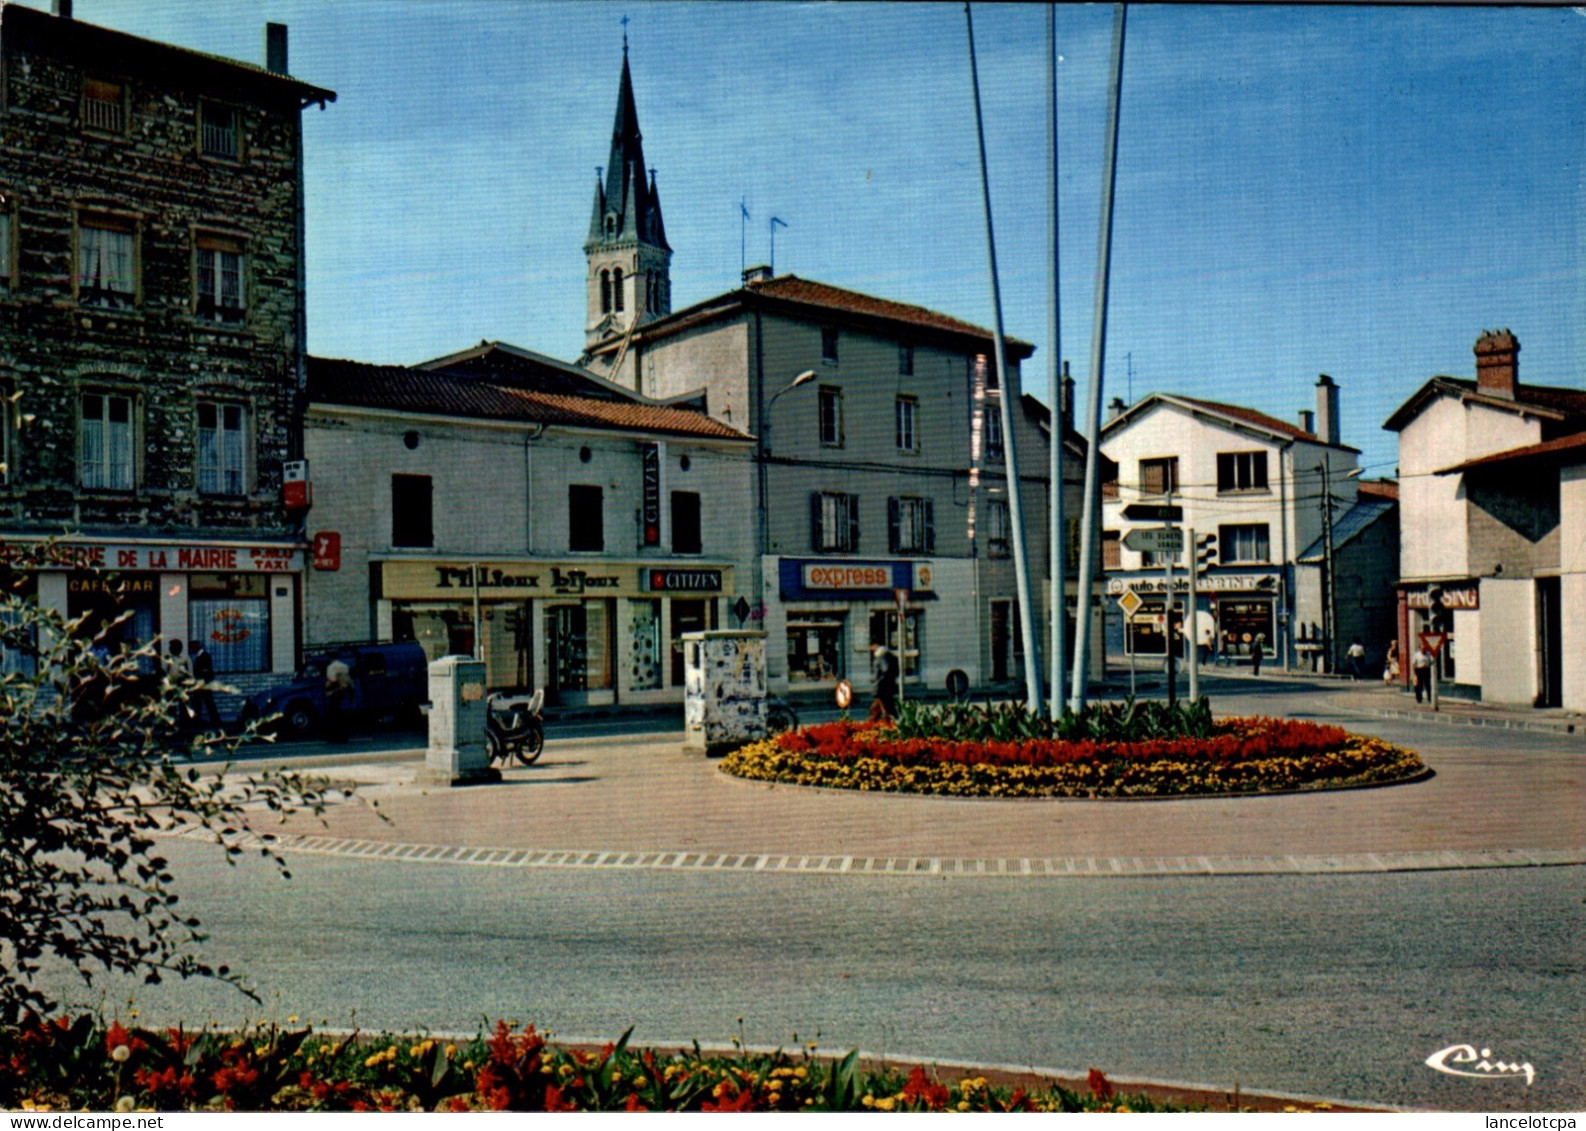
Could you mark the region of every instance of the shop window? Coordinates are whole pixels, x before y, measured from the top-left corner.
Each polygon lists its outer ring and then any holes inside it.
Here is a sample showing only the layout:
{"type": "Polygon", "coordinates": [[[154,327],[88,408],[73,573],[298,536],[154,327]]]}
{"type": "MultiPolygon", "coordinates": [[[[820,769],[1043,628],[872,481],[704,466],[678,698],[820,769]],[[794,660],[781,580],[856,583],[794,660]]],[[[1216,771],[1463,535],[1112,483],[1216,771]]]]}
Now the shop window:
{"type": "Polygon", "coordinates": [[[127,309],[137,305],[137,228],[135,222],[124,217],[84,212],[78,216],[77,237],[77,298],[84,305],[127,309]]]}
{"type": "Polygon", "coordinates": [[[391,543],[393,547],[427,548],[434,546],[433,523],[433,486],[431,477],[423,475],[393,474],[391,478],[391,505],[392,527],[391,543]]]}
{"type": "Polygon", "coordinates": [[[859,545],[859,503],[857,495],[831,492],[816,492],[811,495],[811,547],[814,552],[857,552],[859,545]]]}
{"type": "Polygon", "coordinates": [[[1263,451],[1217,453],[1218,492],[1222,493],[1244,491],[1268,491],[1267,464],[1267,453],[1263,451]]]}
{"type": "Polygon", "coordinates": [[[701,496],[695,492],[673,491],[671,495],[671,520],[673,552],[679,554],[697,554],[702,552],[701,496]]]}
{"type": "Polygon", "coordinates": [[[1271,561],[1270,550],[1269,528],[1267,524],[1242,524],[1238,525],[1223,525],[1219,527],[1218,553],[1220,561],[1225,564],[1246,563],[1265,563],[1271,561]]]}
{"type": "Polygon", "coordinates": [[[210,495],[241,496],[246,493],[247,438],[244,411],[241,405],[202,402],[198,406],[198,488],[201,493],[210,495]]]}
{"type": "Polygon", "coordinates": [[[661,688],[663,675],[661,630],[662,624],[660,600],[629,600],[631,650],[630,659],[630,686],[635,690],[648,690],[661,688]]]}
{"type": "Polygon", "coordinates": [[[245,259],[242,241],[233,238],[200,232],[195,239],[195,312],[199,318],[225,323],[240,323],[245,317],[244,273],[245,259]]]}
{"type": "Polygon", "coordinates": [[[1005,559],[1011,556],[1010,524],[1008,505],[1005,500],[992,499],[987,502],[986,511],[986,540],[987,554],[989,558],[1005,559]]]}
{"type": "Polygon", "coordinates": [[[933,500],[928,498],[906,497],[896,497],[888,499],[889,534],[889,552],[899,554],[934,554],[934,531],[933,500]]]}
{"type": "Polygon", "coordinates": [[[206,156],[236,161],[241,153],[239,120],[237,112],[232,108],[205,101],[200,105],[200,140],[201,152],[206,156]]]}
{"type": "Polygon", "coordinates": [[[843,650],[843,635],[847,613],[836,612],[790,612],[786,630],[788,674],[790,683],[805,683],[835,680],[844,677],[843,650]]]}
{"type": "MultiPolygon", "coordinates": [[[[894,609],[872,611],[869,621],[870,645],[882,645],[895,654],[898,646],[898,612],[894,609]]],[[[906,609],[904,620],[904,659],[902,670],[906,676],[918,676],[920,659],[919,637],[922,613],[906,609]]]]}
{"type": "Polygon", "coordinates": [[[585,485],[569,485],[569,550],[580,552],[599,552],[604,550],[603,525],[603,490],[601,486],[585,485]]]}
{"type": "Polygon", "coordinates": [[[261,672],[270,670],[270,616],[268,592],[269,576],[264,574],[194,574],[189,577],[189,640],[201,640],[212,655],[217,673],[261,672]]]}
{"type": "MultiPolygon", "coordinates": [[[[103,633],[103,643],[112,655],[124,649],[135,650],[151,643],[160,629],[158,575],[149,572],[71,572],[67,578],[67,614],[69,618],[87,617],[83,629],[84,638],[91,639],[103,633]],[[123,616],[128,618],[108,628],[123,616]]],[[[142,674],[153,674],[158,671],[157,661],[150,655],[138,661],[142,674]]]]}
{"type": "Polygon", "coordinates": [[[121,84],[104,80],[89,78],[84,81],[81,102],[81,124],[85,129],[106,133],[125,134],[127,117],[125,88],[121,84]]]}
{"type": "Polygon", "coordinates": [[[897,450],[911,452],[919,452],[918,415],[918,403],[915,397],[898,397],[895,402],[895,438],[897,450]]]}
{"type": "Polygon", "coordinates": [[[84,489],[130,491],[134,488],[136,463],[134,403],[130,396],[103,393],[85,393],[81,399],[79,482],[84,489]]]}
{"type": "Polygon", "coordinates": [[[844,442],[842,402],[842,389],[832,386],[821,386],[819,390],[818,403],[820,441],[823,446],[834,447],[842,447],[844,442]]]}
{"type": "Polygon", "coordinates": [[[1139,464],[1141,494],[1147,496],[1158,496],[1178,492],[1178,461],[1177,457],[1167,457],[1141,460],[1139,464]]]}

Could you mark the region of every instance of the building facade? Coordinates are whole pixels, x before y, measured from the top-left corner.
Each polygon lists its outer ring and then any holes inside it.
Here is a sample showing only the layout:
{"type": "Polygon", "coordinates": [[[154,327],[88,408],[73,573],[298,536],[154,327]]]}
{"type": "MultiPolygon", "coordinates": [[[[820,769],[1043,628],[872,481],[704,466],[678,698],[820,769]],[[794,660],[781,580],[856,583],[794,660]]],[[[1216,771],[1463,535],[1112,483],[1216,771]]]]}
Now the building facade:
{"type": "MultiPolygon", "coordinates": [[[[869,686],[871,646],[902,647],[906,690],[940,690],[955,671],[977,688],[1013,684],[1023,677],[1007,462],[990,332],[940,313],[756,268],[741,288],[656,320],[623,339],[593,349],[586,363],[615,382],[657,398],[703,398],[713,416],[757,435],[758,557],[754,624],[769,634],[769,678],[778,689],[827,687],[840,678],[869,686]]],[[[1050,421],[1043,406],[1018,394],[1019,364],[1033,347],[1010,340],[1008,366],[1026,543],[1040,626],[1046,624],[1050,421]]],[[[1082,442],[1068,428],[1064,445],[1069,515],[1078,517],[1082,494],[1082,442]]]]}
{"type": "Polygon", "coordinates": [[[474,653],[484,660],[491,689],[545,689],[549,705],[641,704],[682,701],[681,633],[736,626],[749,604],[744,583],[754,544],[745,506],[753,491],[750,438],[692,409],[646,402],[552,359],[498,343],[491,343],[412,369],[311,358],[306,440],[316,479],[310,533],[315,552],[308,584],[310,644],[371,639],[417,639],[432,657],[474,653]]]}
{"type": "Polygon", "coordinates": [[[1430,379],[1384,425],[1399,434],[1403,534],[1398,591],[1400,653],[1412,653],[1425,632],[1441,635],[1436,673],[1453,691],[1497,702],[1563,706],[1568,686],[1571,700],[1581,704],[1580,634],[1563,612],[1566,592],[1581,597],[1579,574],[1578,437],[1586,433],[1586,391],[1521,384],[1518,377],[1519,342],[1510,331],[1484,333],[1475,344],[1476,380],[1440,376],[1430,379]]]}
{"type": "Polygon", "coordinates": [[[294,669],[305,554],[297,513],[287,507],[283,479],[301,456],[303,302],[301,110],[336,96],[286,74],[286,28],[267,28],[267,67],[252,66],[130,36],[17,5],[0,10],[0,388],[7,411],[0,432],[0,551],[60,538],[59,568],[39,570],[28,582],[38,602],[69,615],[130,613],[123,642],[202,638],[229,682],[294,669]]]}
{"type": "Polygon", "coordinates": [[[1102,432],[1103,453],[1116,465],[1117,479],[1103,485],[1103,558],[1109,599],[1108,647],[1114,654],[1160,656],[1166,652],[1168,600],[1181,603],[1188,590],[1186,565],[1197,556],[1210,558],[1198,581],[1199,596],[1192,630],[1197,644],[1210,640],[1218,657],[1241,662],[1258,643],[1272,662],[1293,665],[1310,649],[1323,647],[1308,630],[1302,635],[1296,613],[1296,558],[1323,535],[1328,506],[1340,517],[1356,503],[1358,450],[1340,443],[1338,432],[1338,386],[1325,374],[1318,382],[1316,416],[1306,410],[1296,426],[1247,408],[1170,394],[1153,393],[1130,407],[1117,404],[1102,432]],[[1133,531],[1164,526],[1163,520],[1135,507],[1180,506],[1179,525],[1214,543],[1208,550],[1166,552],[1130,546],[1133,531]]]}

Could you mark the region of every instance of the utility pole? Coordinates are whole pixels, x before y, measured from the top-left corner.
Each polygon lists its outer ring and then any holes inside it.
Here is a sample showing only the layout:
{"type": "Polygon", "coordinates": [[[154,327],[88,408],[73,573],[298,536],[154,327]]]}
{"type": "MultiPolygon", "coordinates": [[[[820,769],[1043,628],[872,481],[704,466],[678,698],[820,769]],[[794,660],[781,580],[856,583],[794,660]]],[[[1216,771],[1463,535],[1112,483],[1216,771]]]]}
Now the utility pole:
{"type": "Polygon", "coordinates": [[[1323,516],[1324,568],[1323,581],[1324,589],[1323,626],[1324,648],[1323,653],[1324,673],[1333,673],[1336,669],[1335,643],[1334,638],[1336,623],[1336,588],[1334,582],[1334,548],[1333,499],[1330,488],[1330,470],[1326,457],[1319,467],[1323,495],[1322,504],[1323,516]]]}

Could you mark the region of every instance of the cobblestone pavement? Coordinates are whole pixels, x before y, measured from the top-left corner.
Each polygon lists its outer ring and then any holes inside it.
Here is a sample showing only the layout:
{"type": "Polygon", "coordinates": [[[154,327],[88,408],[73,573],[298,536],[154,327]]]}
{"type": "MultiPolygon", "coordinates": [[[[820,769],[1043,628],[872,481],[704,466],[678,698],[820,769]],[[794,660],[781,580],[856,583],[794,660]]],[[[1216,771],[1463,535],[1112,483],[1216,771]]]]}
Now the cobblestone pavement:
{"type": "MultiPolygon", "coordinates": [[[[719,763],[683,753],[676,734],[550,740],[538,765],[508,770],[499,784],[452,789],[417,784],[422,751],[319,768],[337,779],[355,781],[387,820],[359,801],[335,807],[323,825],[301,817],[274,831],[290,835],[285,848],[322,853],[510,867],[646,868],[996,877],[1374,872],[1586,863],[1586,750],[1575,736],[1427,725],[1424,720],[1373,716],[1374,711],[1399,710],[1398,696],[1379,688],[1284,697],[1290,713],[1333,719],[1417,749],[1435,773],[1429,780],[1392,787],[1279,796],[1131,801],[957,799],[829,791],[740,781],[720,772],[719,763]]],[[[1246,699],[1230,688],[1226,700],[1238,709],[1277,714],[1277,700],[1246,699]]]]}

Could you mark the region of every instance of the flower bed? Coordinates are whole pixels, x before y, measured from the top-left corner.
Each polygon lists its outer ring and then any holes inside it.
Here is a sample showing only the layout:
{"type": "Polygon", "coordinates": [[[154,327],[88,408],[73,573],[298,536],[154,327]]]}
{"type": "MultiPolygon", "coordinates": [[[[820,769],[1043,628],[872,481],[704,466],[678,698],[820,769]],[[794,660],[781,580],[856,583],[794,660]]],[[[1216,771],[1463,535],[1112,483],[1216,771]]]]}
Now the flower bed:
{"type": "Polygon", "coordinates": [[[860,1064],[857,1052],[835,1061],[815,1057],[813,1044],[797,1055],[775,1052],[709,1056],[695,1048],[671,1053],[629,1048],[626,1037],[597,1051],[557,1047],[531,1026],[517,1033],[501,1021],[491,1035],[455,1043],[421,1037],[336,1038],[271,1027],[240,1032],[129,1029],[116,1022],[105,1029],[90,1015],[0,1028],[0,1109],[32,1111],[444,1111],[738,1111],[1191,1111],[1180,1104],[1118,1093],[1102,1073],[1093,1069],[1085,1092],[1047,1082],[1027,1089],[970,1073],[942,1079],[918,1065],[909,1071],[860,1064]]]}
{"type": "Polygon", "coordinates": [[[1211,723],[1208,737],[1162,738],[1130,742],[1064,741],[1044,738],[1020,741],[955,741],[925,738],[900,738],[891,726],[843,721],[815,726],[748,745],[729,755],[720,766],[724,772],[748,779],[858,790],[1003,797],[1135,797],[1245,793],[1330,788],[1406,780],[1424,774],[1426,767],[1413,752],[1377,739],[1310,722],[1244,717],[1211,723]]]}

